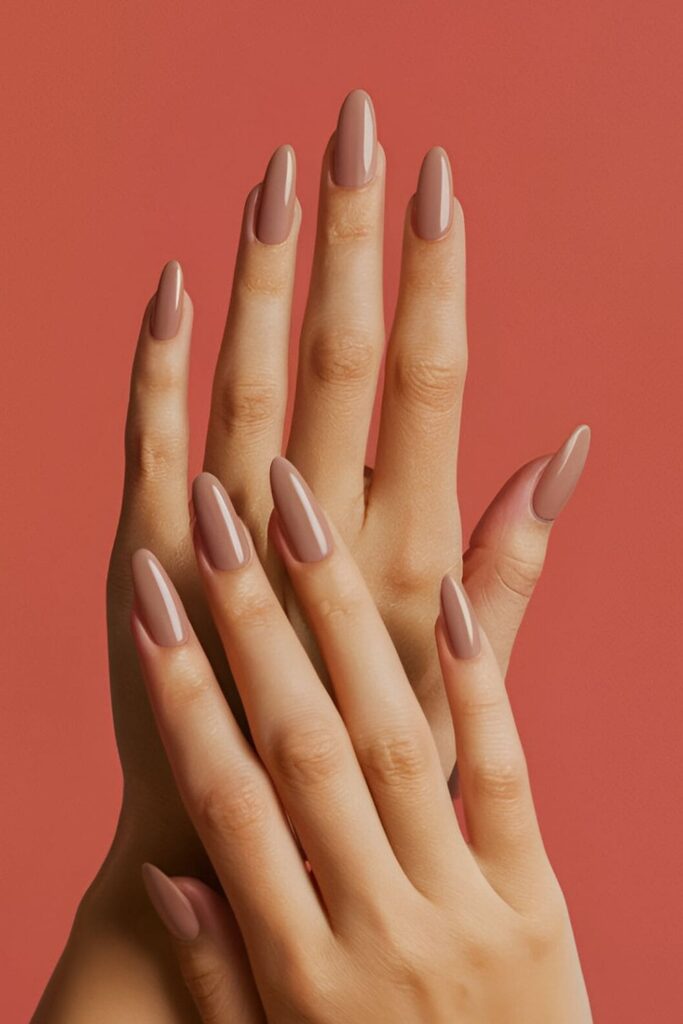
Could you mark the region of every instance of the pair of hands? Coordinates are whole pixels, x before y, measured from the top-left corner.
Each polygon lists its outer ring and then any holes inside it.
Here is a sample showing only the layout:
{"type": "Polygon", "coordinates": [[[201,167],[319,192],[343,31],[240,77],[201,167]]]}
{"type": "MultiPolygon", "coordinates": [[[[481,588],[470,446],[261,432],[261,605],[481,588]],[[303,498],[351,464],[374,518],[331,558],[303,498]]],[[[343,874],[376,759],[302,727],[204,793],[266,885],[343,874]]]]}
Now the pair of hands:
{"type": "Polygon", "coordinates": [[[460,582],[450,573],[443,578],[435,641],[454,729],[469,844],[458,826],[433,735],[362,575],[302,477],[287,460],[276,457],[270,471],[275,510],[269,533],[328,671],[334,699],[326,692],[271,585],[227,493],[214,475],[203,473],[194,483],[196,559],[205,593],[247,716],[253,747],[244,737],[172,583],[157,559],[143,548],[132,557],[135,600],[132,628],[156,721],[185,806],[230,903],[196,879],[171,878],[149,863],[143,871],[150,898],[173,938],[183,975],[204,1021],[249,1024],[376,1022],[574,1024],[590,1021],[590,1011],[566,908],[540,839],[523,755],[500,669],[460,582]]]}
{"type": "MultiPolygon", "coordinates": [[[[443,149],[429,150],[406,214],[398,304],[387,348],[380,429],[373,472],[365,468],[366,447],[385,341],[382,274],[382,246],[385,164],[370,97],[358,90],[346,98],[323,158],[317,232],[309,294],[300,341],[297,384],[287,453],[323,503],[364,576],[432,730],[445,774],[449,777],[455,761],[453,732],[432,639],[439,581],[449,568],[462,577],[477,617],[485,629],[503,673],[543,561],[552,523],[572,492],[585,461],[590,431],[579,427],[554,456],[537,457],[514,474],[484,513],[463,555],[456,490],[458,440],[466,362],[464,222],[461,207],[453,197],[450,166],[443,149]]],[[[124,876],[145,859],[163,859],[171,868],[201,875],[211,871],[174,787],[144,694],[129,628],[131,554],[142,545],[154,551],[168,568],[232,707],[241,714],[228,668],[199,585],[192,546],[187,491],[189,426],[186,404],[193,308],[178,263],[168,264],[143,319],[133,370],[126,433],[126,467],[123,505],[108,576],[108,624],[113,713],[125,784],[122,813],[108,866],[124,876]]],[[[310,632],[279,563],[268,549],[267,525],[273,504],[267,482],[269,465],[282,450],[286,406],[291,303],[301,211],[295,194],[295,155],[287,145],[275,151],[262,181],[247,198],[226,326],[214,378],[204,465],[229,490],[273,585],[307,650],[321,669],[310,632]]]]}
{"type": "MultiPolygon", "coordinates": [[[[364,462],[385,339],[382,288],[382,239],[385,162],[370,98],[359,90],[347,97],[324,156],[313,268],[299,350],[298,379],[287,451],[334,523],[334,551],[309,570],[268,527],[273,505],[268,468],[283,449],[291,302],[301,210],[296,198],[294,151],[279,148],[246,203],[227,322],[215,372],[204,467],[215,479],[199,485],[236,509],[233,527],[251,556],[247,566],[216,569],[193,550],[191,510],[187,501],[189,423],[186,403],[193,308],[178,263],[167,264],[143,320],[132,374],[123,505],[108,576],[108,622],[113,712],[124,778],[123,805],[114,844],[93,888],[91,920],[114,919],[114,954],[98,961],[92,974],[108,974],[112,963],[127,964],[117,996],[142,957],[142,945],[126,960],[122,954],[123,902],[145,913],[134,892],[141,861],[159,862],[169,874],[196,877],[176,883],[149,867],[147,881],[184,896],[200,930],[180,951],[200,1005],[202,979],[224,978],[214,990],[224,999],[226,977],[254,1019],[302,1019],[274,1002],[280,977],[244,963],[243,935],[251,959],[257,925],[262,937],[278,920],[281,955],[290,956],[298,991],[315,999],[310,968],[326,957],[320,981],[355,977],[362,989],[371,975],[368,947],[391,952],[383,980],[387,1000],[394,999],[395,968],[415,954],[415,963],[398,979],[398,993],[439,943],[440,951],[414,995],[413,1016],[469,1001],[472,1021],[493,1013],[484,990],[502,964],[511,985],[514,956],[540,966],[535,991],[567,981],[567,1020],[587,1020],[567,915],[538,840],[523,765],[501,685],[517,631],[542,566],[552,523],[573,491],[587,454],[589,430],[577,428],[554,456],[536,458],[514,474],[486,510],[463,553],[456,495],[457,448],[466,360],[464,225],[445,151],[433,148],[426,156],[406,215],[399,298],[387,350],[379,438],[372,472],[364,462]],[[306,691],[335,722],[338,764],[322,749],[321,778],[351,800],[323,864],[316,856],[317,817],[300,827],[297,812],[284,805],[305,845],[319,888],[326,870],[339,875],[335,915],[357,885],[356,912],[372,872],[394,878],[402,899],[370,892],[354,939],[342,948],[325,900],[311,904],[314,887],[289,848],[281,812],[254,802],[281,785],[259,744],[259,728],[296,724],[295,717],[255,714],[247,698],[262,677],[242,673],[225,636],[235,621],[211,604],[213,586],[254,586],[257,580],[281,637],[296,656],[287,686],[306,691]],[[224,745],[162,727],[191,757],[171,760],[185,801],[180,798],[145,694],[130,628],[131,556],[140,547],[153,550],[173,580],[193,628],[179,612],[166,628],[187,630],[184,644],[156,645],[138,595],[137,641],[156,709],[175,705],[230,734],[224,745]],[[461,774],[478,763],[468,785],[504,816],[522,808],[529,860],[508,869],[463,842],[442,793],[455,761],[455,733],[461,774]],[[226,869],[230,838],[239,841],[225,814],[227,808],[255,829],[271,830],[312,912],[304,930],[297,904],[265,868],[256,883],[226,869]],[[462,676],[451,664],[447,697],[433,638],[440,580],[450,569],[456,592],[481,627],[482,650],[462,676]],[[343,676],[357,713],[368,676],[374,681],[363,704],[389,731],[373,735],[377,786],[384,771],[395,822],[406,822],[400,855],[384,814],[373,809],[355,745],[360,732],[347,719],[336,676],[338,647],[356,660],[343,676]],[[214,755],[259,769],[260,798],[239,774],[233,791],[188,804],[185,773],[195,761],[209,769],[214,755]],[[343,565],[362,599],[365,649],[354,634],[341,644],[349,618],[332,578],[319,592],[328,625],[324,637],[300,587],[343,565]],[[491,720],[506,724],[507,757],[491,760],[476,740],[465,752],[478,712],[456,721],[478,682],[491,697],[491,720]],[[217,873],[236,909],[236,927],[225,903],[199,880],[215,883],[217,873]],[[262,764],[233,728],[246,725],[241,696],[262,764]],[[173,697],[171,664],[196,665],[173,697]],[[369,864],[347,857],[349,832],[356,833],[369,864]],[[267,883],[274,896],[258,918],[251,903],[267,883]],[[454,894],[471,889],[468,913],[456,919],[454,894]],[[436,973],[447,980],[442,990],[422,985],[436,973]],[[405,913],[405,929],[398,929],[392,902],[405,913]],[[320,686],[320,678],[334,692],[338,713],[320,686]],[[547,917],[530,913],[535,900],[547,906],[547,917]],[[536,881],[525,888],[520,882],[532,870],[536,881]],[[401,707],[405,732],[395,733],[401,707]],[[204,850],[215,817],[216,835],[204,850]]],[[[236,617],[245,623],[244,652],[260,633],[264,655],[273,648],[246,589],[236,617]]],[[[162,961],[144,974],[144,986],[171,983],[162,961]]],[[[185,1019],[163,998],[146,1019],[185,1019]]],[[[45,1005],[63,1002],[59,972],[45,1005]]],[[[319,813],[333,827],[325,801],[314,801],[319,813]]],[[[500,1020],[512,1019],[501,1001],[500,1020]]],[[[274,683],[264,661],[262,679],[274,683]]]]}

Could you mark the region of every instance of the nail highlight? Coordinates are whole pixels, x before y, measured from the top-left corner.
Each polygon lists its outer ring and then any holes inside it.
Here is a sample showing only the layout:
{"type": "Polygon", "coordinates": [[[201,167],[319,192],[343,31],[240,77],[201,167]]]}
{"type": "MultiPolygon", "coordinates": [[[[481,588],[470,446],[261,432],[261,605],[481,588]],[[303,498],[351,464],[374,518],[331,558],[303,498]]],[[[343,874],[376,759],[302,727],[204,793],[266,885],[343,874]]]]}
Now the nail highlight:
{"type": "Polygon", "coordinates": [[[546,465],[536,485],[532,499],[533,512],[541,519],[552,522],[559,515],[573,493],[583,471],[590,445],[591,432],[589,427],[584,424],[577,427],[561,447],[546,465]]]}
{"type": "Polygon", "coordinates": [[[278,457],[271,462],[270,481],[275,507],[282,523],[287,540],[294,556],[301,562],[313,562],[321,560],[331,552],[333,545],[332,537],[324,515],[310,489],[293,465],[286,458],[278,457]]]}
{"type": "Polygon", "coordinates": [[[448,573],[442,580],[441,589],[441,610],[447,638],[451,651],[456,658],[468,659],[477,655],[481,648],[479,629],[470,601],[462,585],[448,573]]]}
{"type": "Polygon", "coordinates": [[[186,896],[165,873],[150,863],[145,863],[142,867],[143,882],[151,903],[163,923],[171,934],[181,941],[191,941],[197,938],[200,930],[199,920],[190,902],[186,896]]]}
{"type": "Polygon", "coordinates": [[[294,218],[296,195],[296,162],[294,150],[290,145],[284,145],[276,149],[268,164],[260,190],[255,215],[254,231],[258,240],[266,244],[278,244],[284,242],[289,236],[294,218]]]}
{"type": "Polygon", "coordinates": [[[418,184],[413,203],[413,224],[416,234],[424,240],[432,241],[442,238],[449,230],[453,215],[453,191],[451,165],[445,150],[440,147],[434,147],[428,151],[422,163],[418,179],[418,184]]]}
{"type": "Polygon", "coordinates": [[[199,533],[208,558],[213,567],[221,571],[234,570],[246,564],[250,560],[251,551],[246,529],[236,513],[233,505],[225,489],[216,477],[208,473],[202,473],[193,481],[193,501],[199,533]]]}
{"type": "Polygon", "coordinates": [[[133,554],[131,563],[134,593],[138,611],[152,639],[160,646],[176,646],[184,643],[189,634],[189,623],[183,606],[172,582],[156,557],[147,549],[139,549],[133,554]]]}
{"type": "Polygon", "coordinates": [[[376,118],[373,105],[369,95],[363,90],[358,89],[351,92],[345,99],[340,109],[334,142],[331,167],[332,178],[337,185],[354,188],[362,187],[373,179],[376,171],[377,149],[376,118]]]}
{"type": "Polygon", "coordinates": [[[166,340],[176,336],[178,331],[182,314],[183,288],[183,277],[181,265],[173,259],[165,265],[162,271],[156,293],[150,319],[150,329],[153,336],[159,340],[166,340]]]}

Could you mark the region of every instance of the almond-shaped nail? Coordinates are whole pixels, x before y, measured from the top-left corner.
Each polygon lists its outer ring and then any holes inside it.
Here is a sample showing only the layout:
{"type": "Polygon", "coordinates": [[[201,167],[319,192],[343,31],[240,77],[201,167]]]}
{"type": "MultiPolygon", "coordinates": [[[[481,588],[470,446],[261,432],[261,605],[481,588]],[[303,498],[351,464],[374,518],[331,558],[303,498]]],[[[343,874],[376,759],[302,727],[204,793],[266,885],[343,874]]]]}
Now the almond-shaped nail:
{"type": "Polygon", "coordinates": [[[158,340],[165,340],[175,337],[178,331],[182,314],[183,288],[183,276],[180,264],[173,259],[165,265],[162,271],[154,300],[150,321],[151,334],[158,340]]]}
{"type": "Polygon", "coordinates": [[[197,938],[200,930],[199,920],[188,898],[165,873],[151,863],[145,863],[142,868],[143,882],[151,903],[163,923],[171,934],[182,941],[192,941],[197,938]]]}
{"type": "Polygon", "coordinates": [[[442,238],[450,227],[453,215],[453,188],[450,162],[445,150],[439,146],[428,150],[421,167],[413,205],[413,224],[416,234],[424,240],[432,241],[442,238]]]}
{"type": "Polygon", "coordinates": [[[296,194],[296,162],[293,148],[287,144],[276,149],[269,161],[261,187],[256,207],[255,216],[254,232],[259,241],[272,245],[284,242],[289,237],[294,217],[296,194]]]}
{"type": "Polygon", "coordinates": [[[357,89],[348,94],[341,107],[335,135],[331,169],[333,181],[338,185],[353,188],[357,188],[367,184],[374,178],[377,158],[377,138],[375,112],[370,96],[363,90],[357,89]]]}
{"type": "Polygon", "coordinates": [[[577,427],[546,465],[536,485],[532,500],[533,511],[542,520],[551,521],[557,518],[574,491],[584,468],[590,446],[591,432],[589,427],[584,424],[577,427]]]}
{"type": "Polygon", "coordinates": [[[448,573],[442,580],[441,589],[441,610],[446,633],[450,648],[456,658],[467,659],[477,656],[481,647],[479,629],[470,601],[461,583],[448,573]]]}
{"type": "Polygon", "coordinates": [[[331,552],[333,545],[332,537],[325,517],[310,489],[294,466],[286,458],[278,457],[271,462],[270,479],[274,503],[291,550],[294,557],[303,562],[313,562],[321,560],[331,552]]]}
{"type": "Polygon", "coordinates": [[[236,513],[233,505],[225,489],[216,477],[208,473],[202,473],[193,481],[193,501],[197,524],[202,543],[212,567],[222,571],[233,570],[245,565],[249,561],[251,552],[246,529],[236,513]]]}
{"type": "Polygon", "coordinates": [[[156,644],[166,647],[181,645],[189,636],[189,623],[183,606],[172,582],[156,557],[147,549],[138,549],[132,557],[132,574],[134,593],[138,612],[149,634],[156,644]]]}

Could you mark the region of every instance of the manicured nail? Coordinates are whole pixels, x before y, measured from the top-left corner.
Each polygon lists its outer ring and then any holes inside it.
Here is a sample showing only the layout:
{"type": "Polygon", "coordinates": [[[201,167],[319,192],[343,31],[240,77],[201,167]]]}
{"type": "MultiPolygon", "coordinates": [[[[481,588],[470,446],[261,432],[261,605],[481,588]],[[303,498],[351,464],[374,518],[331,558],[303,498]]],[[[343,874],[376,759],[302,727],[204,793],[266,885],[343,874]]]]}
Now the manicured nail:
{"type": "Polygon", "coordinates": [[[313,562],[321,560],[331,552],[333,545],[331,534],[324,515],[310,489],[293,465],[286,458],[278,457],[271,462],[270,479],[275,507],[282,523],[287,540],[294,556],[302,562],[313,562]]]}
{"type": "Polygon", "coordinates": [[[424,240],[438,240],[446,234],[452,222],[453,210],[453,188],[450,162],[444,148],[434,147],[428,151],[421,166],[413,206],[413,224],[415,232],[424,240]]]}
{"type": "Polygon", "coordinates": [[[259,241],[268,244],[278,244],[286,240],[290,233],[294,217],[296,194],[296,160],[293,148],[287,144],[276,149],[269,162],[260,191],[256,210],[254,231],[259,241]]]}
{"type": "Polygon", "coordinates": [[[145,863],[142,868],[143,882],[152,905],[163,923],[171,934],[181,941],[191,941],[197,938],[200,930],[199,920],[189,900],[166,874],[150,863],[145,863]]]}
{"type": "Polygon", "coordinates": [[[193,481],[193,501],[199,533],[205,550],[211,564],[218,570],[234,570],[246,564],[249,560],[251,552],[246,529],[236,513],[233,505],[225,489],[216,477],[208,473],[202,473],[193,481]]]}
{"type": "Polygon", "coordinates": [[[586,424],[578,426],[546,465],[536,485],[532,500],[533,511],[540,519],[552,521],[559,515],[571,496],[583,471],[590,445],[591,435],[590,429],[586,424]]]}
{"type": "Polygon", "coordinates": [[[164,647],[181,645],[189,634],[189,625],[185,611],[173,584],[157,559],[151,552],[145,549],[138,549],[132,557],[132,573],[134,592],[138,609],[144,624],[155,643],[164,647]]]}
{"type": "Polygon", "coordinates": [[[332,163],[332,178],[337,185],[354,188],[360,187],[371,181],[375,175],[377,154],[376,120],[373,105],[369,95],[365,91],[358,89],[348,94],[341,107],[336,130],[332,163]]]}
{"type": "Polygon", "coordinates": [[[165,265],[161,274],[150,319],[150,327],[152,335],[159,340],[166,340],[176,336],[179,328],[182,312],[183,288],[183,276],[181,266],[177,261],[173,260],[165,265]]]}
{"type": "Polygon", "coordinates": [[[448,574],[442,579],[441,590],[441,609],[447,637],[451,650],[455,657],[462,659],[468,659],[477,655],[481,647],[478,625],[472,608],[464,588],[452,575],[448,574]]]}

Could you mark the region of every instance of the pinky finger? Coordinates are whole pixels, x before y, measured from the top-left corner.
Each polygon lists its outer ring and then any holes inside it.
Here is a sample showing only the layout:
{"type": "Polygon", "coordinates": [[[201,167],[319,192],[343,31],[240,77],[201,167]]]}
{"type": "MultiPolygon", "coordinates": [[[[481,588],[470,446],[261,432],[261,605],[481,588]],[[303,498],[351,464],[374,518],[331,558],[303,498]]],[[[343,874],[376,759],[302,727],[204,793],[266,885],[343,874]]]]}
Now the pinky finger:
{"type": "Polygon", "coordinates": [[[150,901],[170,935],[182,975],[203,1022],[238,1021],[242,1024],[265,1024],[266,1019],[251,971],[240,932],[227,900],[195,878],[169,877],[152,864],[145,864],[142,869],[143,879],[150,901]]]}
{"type": "Polygon", "coordinates": [[[436,627],[437,647],[453,721],[457,753],[460,791],[471,845],[487,877],[505,899],[508,894],[502,891],[508,878],[525,874],[525,866],[544,853],[531,793],[526,763],[503,678],[490,642],[478,625],[471,605],[462,585],[450,574],[441,583],[441,614],[436,627]]]}

